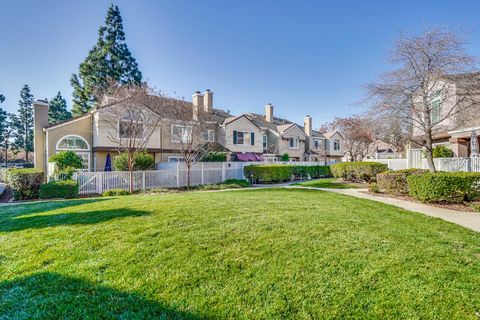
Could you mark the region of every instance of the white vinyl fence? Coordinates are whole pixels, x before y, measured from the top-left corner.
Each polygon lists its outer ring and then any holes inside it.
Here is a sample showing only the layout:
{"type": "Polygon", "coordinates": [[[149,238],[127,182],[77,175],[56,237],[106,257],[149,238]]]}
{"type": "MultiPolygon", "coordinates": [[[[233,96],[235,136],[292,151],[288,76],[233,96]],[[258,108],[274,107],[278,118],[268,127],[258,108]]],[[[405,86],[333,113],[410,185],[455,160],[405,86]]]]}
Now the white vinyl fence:
{"type": "MultiPolygon", "coordinates": [[[[434,161],[435,167],[438,171],[461,172],[480,172],[480,158],[469,158],[435,158],[434,161]]],[[[385,159],[367,160],[387,164],[388,168],[392,170],[399,170],[412,168],[429,169],[427,159],[423,158],[422,154],[420,149],[412,149],[407,151],[407,159],[385,159]]]]}
{"type": "MultiPolygon", "coordinates": [[[[179,162],[175,163],[160,163],[156,165],[158,170],[144,171],[133,171],[134,190],[145,190],[157,188],[178,188],[187,185],[187,173],[186,166],[182,163],[179,162]]],[[[254,164],[264,164],[260,162],[201,162],[192,166],[190,176],[191,185],[199,185],[220,183],[228,179],[245,179],[243,172],[243,167],[254,164]]],[[[75,173],[73,178],[79,182],[79,192],[82,195],[95,194],[100,194],[107,190],[114,189],[120,189],[129,190],[130,186],[130,172],[126,171],[113,171],[109,172],[79,172],[75,173]]],[[[287,164],[308,166],[320,164],[316,162],[290,162],[287,164]]]]}

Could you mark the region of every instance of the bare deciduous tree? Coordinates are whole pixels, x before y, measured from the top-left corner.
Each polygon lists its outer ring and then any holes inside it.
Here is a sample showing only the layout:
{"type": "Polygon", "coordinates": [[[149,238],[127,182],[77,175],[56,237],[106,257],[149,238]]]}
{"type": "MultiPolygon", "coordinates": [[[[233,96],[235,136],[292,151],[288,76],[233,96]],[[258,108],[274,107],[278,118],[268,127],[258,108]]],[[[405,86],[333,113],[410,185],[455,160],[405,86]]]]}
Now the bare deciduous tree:
{"type": "Polygon", "coordinates": [[[344,144],[345,156],[348,161],[361,161],[368,153],[370,149],[370,145],[375,141],[372,122],[368,119],[360,116],[354,115],[354,116],[343,118],[335,118],[333,122],[326,124],[321,131],[329,130],[330,131],[334,130],[339,132],[342,136],[344,140],[344,144]]]}
{"type": "Polygon", "coordinates": [[[460,126],[465,119],[469,109],[478,105],[479,77],[470,73],[475,70],[475,59],[465,52],[463,39],[456,32],[437,29],[431,29],[418,36],[408,37],[402,34],[395,41],[393,50],[388,60],[397,67],[393,70],[382,75],[377,83],[366,85],[369,95],[368,100],[373,103],[371,112],[395,123],[401,123],[410,127],[414,138],[419,138],[421,146],[425,148],[428,164],[431,171],[435,171],[432,153],[432,144],[435,134],[460,126]]]}
{"type": "Polygon", "coordinates": [[[182,99],[176,99],[170,111],[170,116],[172,128],[172,141],[177,144],[179,152],[186,167],[187,181],[187,187],[191,186],[191,168],[209,152],[215,144],[215,135],[217,124],[210,120],[210,113],[197,108],[191,104],[182,99]]]}
{"type": "Polygon", "coordinates": [[[135,166],[136,153],[146,151],[149,142],[154,132],[160,128],[162,115],[166,113],[169,108],[171,99],[166,98],[145,84],[141,85],[129,85],[117,86],[112,84],[104,93],[102,100],[101,108],[108,114],[104,117],[107,130],[107,139],[114,144],[115,148],[118,152],[127,154],[127,166],[130,173],[130,191],[134,192],[134,184],[133,173],[135,166]]]}

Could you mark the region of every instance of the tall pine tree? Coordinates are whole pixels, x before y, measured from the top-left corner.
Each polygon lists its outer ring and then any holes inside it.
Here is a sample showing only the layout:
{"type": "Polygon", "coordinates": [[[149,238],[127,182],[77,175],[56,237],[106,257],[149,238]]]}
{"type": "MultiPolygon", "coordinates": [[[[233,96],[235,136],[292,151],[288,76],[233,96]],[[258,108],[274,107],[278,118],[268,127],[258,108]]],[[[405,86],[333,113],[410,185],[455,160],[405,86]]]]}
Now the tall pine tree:
{"type": "Polygon", "coordinates": [[[34,98],[28,85],[24,85],[20,93],[19,107],[17,115],[12,115],[11,120],[13,143],[12,145],[15,151],[25,151],[25,161],[28,162],[28,158],[29,152],[33,151],[33,106],[34,98]]]}
{"type": "MultiPolygon", "coordinates": [[[[8,153],[9,139],[11,130],[10,128],[10,124],[8,120],[8,115],[6,111],[1,108],[0,109],[0,147],[4,154],[5,167],[7,166],[8,158],[8,153]]],[[[4,96],[0,94],[0,103],[4,102],[5,98],[4,96]]]]}
{"type": "Polygon", "coordinates": [[[72,117],[71,113],[67,110],[67,105],[66,101],[62,96],[60,90],[55,97],[49,101],[49,124],[53,124],[62,121],[72,118],[72,117]]]}
{"type": "Polygon", "coordinates": [[[131,54],[126,44],[121,15],[118,7],[112,4],[109,8],[104,26],[99,27],[99,37],[97,43],[90,51],[84,62],[80,63],[79,74],[72,74],[71,83],[73,90],[73,103],[72,112],[74,116],[80,115],[90,110],[95,102],[95,92],[106,88],[109,82],[116,82],[120,84],[140,84],[142,80],[142,75],[138,68],[138,64],[131,54]]]}

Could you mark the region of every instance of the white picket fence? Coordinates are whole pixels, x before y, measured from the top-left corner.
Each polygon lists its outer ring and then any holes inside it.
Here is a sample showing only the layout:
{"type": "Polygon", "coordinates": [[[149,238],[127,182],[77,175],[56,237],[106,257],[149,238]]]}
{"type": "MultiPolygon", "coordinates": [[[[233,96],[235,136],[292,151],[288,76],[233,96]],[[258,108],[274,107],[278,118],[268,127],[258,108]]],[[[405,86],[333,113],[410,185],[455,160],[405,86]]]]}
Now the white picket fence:
{"type": "MultiPolygon", "coordinates": [[[[179,162],[175,163],[165,163],[157,164],[157,170],[145,171],[137,171],[133,172],[133,181],[135,190],[145,190],[157,188],[178,188],[187,185],[187,173],[186,166],[182,163],[179,162]]],[[[243,168],[248,165],[255,164],[263,164],[260,162],[203,162],[192,165],[190,176],[191,185],[199,185],[220,183],[228,179],[245,179],[243,172],[243,168]]],[[[79,172],[75,173],[73,178],[79,182],[79,192],[82,195],[95,194],[100,194],[107,190],[114,189],[120,189],[129,190],[130,186],[130,172],[126,171],[113,171],[109,172],[79,172]]],[[[289,162],[288,164],[309,166],[314,165],[319,165],[319,162],[289,162]]]]}

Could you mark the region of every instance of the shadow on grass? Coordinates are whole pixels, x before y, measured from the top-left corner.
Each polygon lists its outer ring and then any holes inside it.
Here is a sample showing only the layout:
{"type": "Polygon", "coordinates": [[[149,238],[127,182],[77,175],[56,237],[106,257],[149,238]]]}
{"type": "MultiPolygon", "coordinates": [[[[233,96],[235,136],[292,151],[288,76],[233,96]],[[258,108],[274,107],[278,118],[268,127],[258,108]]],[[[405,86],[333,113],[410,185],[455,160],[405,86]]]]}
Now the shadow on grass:
{"type": "Polygon", "coordinates": [[[193,314],[180,311],[157,302],[146,299],[135,293],[122,292],[105,286],[101,286],[75,278],[67,277],[54,273],[41,273],[14,280],[0,283],[0,318],[11,319],[200,319],[200,317],[193,314]]]}
{"type": "Polygon", "coordinates": [[[4,219],[0,220],[0,232],[9,232],[30,229],[39,229],[48,227],[52,227],[70,225],[83,225],[101,223],[113,219],[127,217],[144,216],[150,213],[146,211],[134,210],[126,208],[119,208],[115,209],[88,211],[82,211],[65,213],[42,215],[36,215],[24,217],[18,216],[11,216],[10,219],[4,219]]]}

